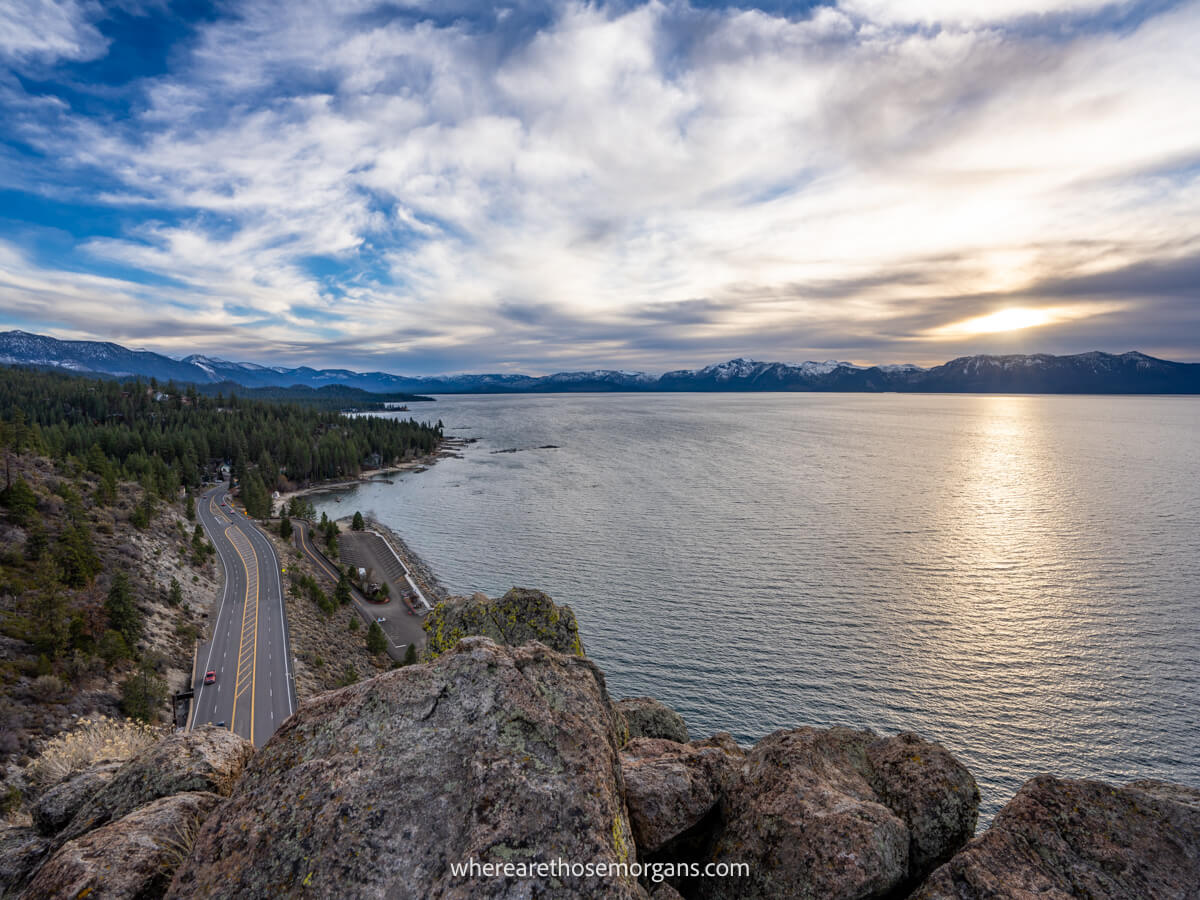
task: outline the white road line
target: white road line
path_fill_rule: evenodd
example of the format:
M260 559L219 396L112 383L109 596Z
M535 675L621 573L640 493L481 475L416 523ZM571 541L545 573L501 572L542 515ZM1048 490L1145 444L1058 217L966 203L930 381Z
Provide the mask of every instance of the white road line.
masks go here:
M225 574L225 581L221 603L218 609L217 620L213 629L213 636L210 640L210 648L205 667L206 673L210 668L211 658L215 643L215 638L219 625L220 617L225 607L230 584L229 568L217 542L213 539L213 543L217 548ZM197 709L199 708L203 695L204 687L203 682L197 691L196 700ZM206 530L210 530L204 522L203 513L197 514ZM211 540L213 536L213 531L209 531Z

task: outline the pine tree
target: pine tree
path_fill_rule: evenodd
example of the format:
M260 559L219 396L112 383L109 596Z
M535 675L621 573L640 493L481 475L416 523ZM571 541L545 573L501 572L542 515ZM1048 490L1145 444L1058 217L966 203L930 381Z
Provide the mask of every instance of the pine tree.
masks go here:
M121 707L123 711L128 717L151 723L155 722L167 696L167 684L151 669L144 665L139 668L138 673L126 680L122 687Z
M354 514L352 522L352 530L358 532L364 531L365 527L365 523L361 512L357 511Z
M142 633L142 615L136 603L127 575L123 572L118 572L114 575L105 603L105 607L111 627L121 635L129 648L135 647Z
M28 526L33 520L36 513L37 497L26 481L19 476L11 485L0 492L0 503L6 507L14 522L22 527Z
M339 605L345 605L351 602L352 597L350 581L344 570L340 576L335 589L334 598Z
M60 534L56 543L57 551L56 555L62 572L62 582L69 587L82 587L91 581L101 570L102 564L95 552L90 533L87 526L81 522L71 522Z
M386 651L388 644L386 636L378 622L372 622L367 632L366 641L367 649L372 653L378 654Z

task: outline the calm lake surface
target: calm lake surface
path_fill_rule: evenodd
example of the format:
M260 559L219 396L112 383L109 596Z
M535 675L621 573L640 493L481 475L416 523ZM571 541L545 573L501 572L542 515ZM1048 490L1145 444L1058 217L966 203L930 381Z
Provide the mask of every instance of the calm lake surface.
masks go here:
M1154 398L819 394L447 396L410 414L444 422L448 435L479 438L460 458L441 461L429 471L313 499L333 517L366 511L402 534L452 592L497 595L515 585L540 588L577 611L587 653L604 668L613 697L653 695L682 713L694 737L725 729L746 745L779 728L841 724L891 733L911 729L947 745L977 776L986 822L1027 777L1040 772L1123 780L1155 776L1200 786L1200 398Z

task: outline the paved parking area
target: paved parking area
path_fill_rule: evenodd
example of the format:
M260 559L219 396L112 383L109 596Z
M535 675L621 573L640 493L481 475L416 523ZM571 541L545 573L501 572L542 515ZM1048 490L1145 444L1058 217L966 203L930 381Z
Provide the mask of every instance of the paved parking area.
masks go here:
M416 643L420 648L424 643L421 615L411 615L401 599L403 593L414 589L403 566L380 536L366 532L343 531L338 537L339 559L346 566L368 569L371 573L370 580L388 584L389 599L387 603L368 603L376 617L387 619L381 625L391 642L401 648L410 643ZM420 600L414 603L421 610Z

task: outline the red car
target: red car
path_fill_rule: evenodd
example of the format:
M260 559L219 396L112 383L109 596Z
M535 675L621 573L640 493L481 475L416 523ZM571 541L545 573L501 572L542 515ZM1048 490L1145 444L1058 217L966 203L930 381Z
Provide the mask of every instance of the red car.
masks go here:
M215 683L216 679L216 672L211 670L206 673L204 680L204 684L208 685Z

